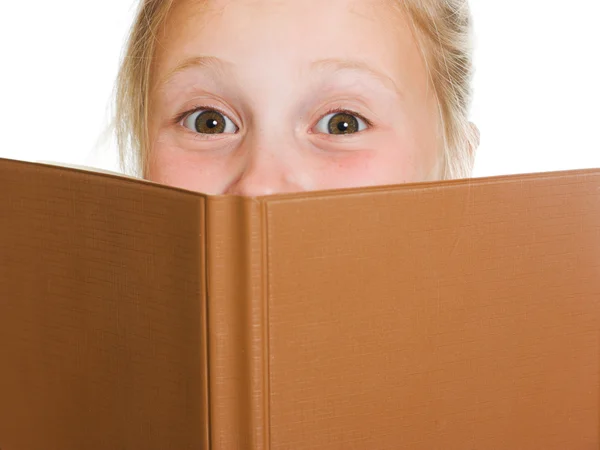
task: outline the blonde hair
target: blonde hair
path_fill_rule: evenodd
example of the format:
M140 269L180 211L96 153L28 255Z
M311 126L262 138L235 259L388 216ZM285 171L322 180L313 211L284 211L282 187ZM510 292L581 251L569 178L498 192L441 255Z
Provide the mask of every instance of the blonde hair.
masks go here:
M438 103L440 119L442 127L443 153L442 179L464 178L471 175L474 151L478 144L478 131L468 121L471 98L472 58L471 22L468 0L390 0L409 16L415 37L420 47ZM128 40L117 80L114 124L122 169L127 173L143 177L147 174L150 143L148 124L153 62L159 40L157 36L165 22L175 0L141 0Z

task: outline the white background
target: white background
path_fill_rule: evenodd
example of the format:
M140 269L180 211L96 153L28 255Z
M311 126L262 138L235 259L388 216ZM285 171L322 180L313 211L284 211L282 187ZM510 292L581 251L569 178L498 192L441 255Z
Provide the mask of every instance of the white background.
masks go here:
M475 23L476 39L476 74L474 82L475 96L471 117L481 131L482 139L476 164L475 176L596 167L600 167L600 26L600 0L470 0ZM27 160L50 160L74 164L84 164L117 171L115 141L103 133L110 117L109 103L127 30L131 23L137 0L41 0L13 1L3 0L0 6L0 157Z

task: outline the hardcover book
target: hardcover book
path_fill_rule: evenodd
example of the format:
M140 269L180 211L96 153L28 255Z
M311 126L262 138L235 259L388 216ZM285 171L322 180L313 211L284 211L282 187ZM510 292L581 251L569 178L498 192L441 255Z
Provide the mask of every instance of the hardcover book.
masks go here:
M46 164L0 159L0 449L5 450L289 450L467 450L592 450L600 445L600 170L572 171L257 197L210 196L116 175Z

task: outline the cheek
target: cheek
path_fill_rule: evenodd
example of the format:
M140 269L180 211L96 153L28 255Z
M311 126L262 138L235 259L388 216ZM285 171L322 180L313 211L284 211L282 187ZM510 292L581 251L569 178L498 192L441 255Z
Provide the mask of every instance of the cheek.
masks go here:
M310 186L309 190L321 190L395 184L426 181L435 160L433 152L425 152L406 143L396 143L377 145L370 150L361 151L325 158L309 158L291 168L295 178L309 180L302 184L306 187ZM153 156L149 161L148 180L161 184L214 195L222 193L237 174L228 159L208 158L173 147L158 145L155 149Z
M369 151L359 152L354 155L342 159L336 164L332 164L327 177L341 187L384 185L428 181L438 165L438 155L433 140L413 139L406 137L402 139L382 139L373 143Z
M227 168L223 161L206 160L206 158L201 158L196 154L186 152L176 147L158 144L155 148L153 154L148 163L148 180L154 182L174 187L210 194L218 194L222 192L227 183Z
M295 191L335 189L426 181L431 179L437 157L434 147L416 133L404 133L392 130L379 136L374 136L366 141L364 147L349 151L337 151L325 152L303 148L291 148L287 151L279 154L278 162L270 158L258 158L261 162L270 161L274 166L267 169L255 166L255 170L263 169L262 176L278 177L274 169L283 171L280 178L292 179L296 181ZM214 195L225 192L230 183L241 175L248 163L242 154L231 153L227 156L215 153L187 151L164 137L157 140L149 162L147 178L151 181L161 184ZM254 153L246 151L246 155Z
M419 172L413 159L409 153L396 146L380 147L376 149L357 152L351 155L346 155L326 163L320 172L317 183L320 189L333 189L393 184L398 184L417 180Z

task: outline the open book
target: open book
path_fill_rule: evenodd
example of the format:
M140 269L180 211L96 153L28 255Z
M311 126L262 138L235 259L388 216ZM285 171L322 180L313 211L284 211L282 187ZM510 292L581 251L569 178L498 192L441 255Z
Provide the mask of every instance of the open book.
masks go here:
M209 196L115 175L0 159L0 449L5 450L139 450L143 449L278 450L386 449L589 450L600 445L600 169L260 197Z
M145 180L130 176L122 173L90 166L84 165L79 165L62 162L56 161L45 161L41 160L35 162L39 164L56 166L60 167L71 168L89 172L101 173L111 175L127 178L139 179L141 181L145 181Z

